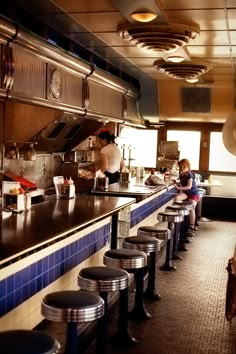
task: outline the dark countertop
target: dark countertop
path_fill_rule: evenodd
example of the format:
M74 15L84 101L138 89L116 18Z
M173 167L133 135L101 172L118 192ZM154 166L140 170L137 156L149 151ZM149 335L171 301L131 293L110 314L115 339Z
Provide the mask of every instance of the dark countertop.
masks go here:
M45 244L71 232L76 231L85 227L108 216L112 215L124 207L136 202L131 198L123 198L107 196L77 195L75 199L65 200L58 200L53 196L47 201L32 206L31 210L16 214L2 212L1 218L0 251L0 265L8 260L21 254Z
M128 183L115 183L108 186L108 191L98 191L93 190L91 194L98 195L110 195L114 196L131 197L136 199L136 203L147 198L154 194L163 190L167 188L171 185L174 184L172 181L168 181L165 185L159 185L149 186L144 184L145 180L147 177L146 175L146 178L132 178L130 182Z

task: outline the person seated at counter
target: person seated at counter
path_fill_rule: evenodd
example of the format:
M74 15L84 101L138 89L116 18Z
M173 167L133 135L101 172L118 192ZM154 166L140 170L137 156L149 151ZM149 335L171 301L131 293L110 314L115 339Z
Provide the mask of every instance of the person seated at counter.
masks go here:
M180 182L175 185L178 190L179 190L179 194L175 197L175 201L190 200L194 207L190 209L189 220L190 221L189 228L187 232L188 236L193 236L196 229L195 224L196 215L195 210L197 204L200 199L199 190L196 183L194 174L191 172L191 168L190 163L188 159L181 159L178 164L179 166L179 178Z
M119 182L120 178L120 172L125 165L121 152L117 145L115 143L115 136L112 134L107 130L103 130L98 134L98 138L100 146L101 146L100 155L101 160L100 165L101 172L103 172L108 178L108 183L110 184Z

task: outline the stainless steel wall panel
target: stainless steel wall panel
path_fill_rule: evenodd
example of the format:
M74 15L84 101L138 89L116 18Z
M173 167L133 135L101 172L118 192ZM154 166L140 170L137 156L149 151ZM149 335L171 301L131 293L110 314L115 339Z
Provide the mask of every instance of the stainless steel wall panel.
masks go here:
M82 107L82 78L78 76L71 74L68 72L66 72L64 76L65 78L65 103L68 103L66 104L74 106L78 107Z
M26 51L20 48L14 47L13 50L13 54L15 66L14 81L13 91L22 94L33 97L46 98L46 63L36 58Z
M122 94L116 91L111 90L105 86L100 85L95 82L91 81L89 81L89 111L94 111L104 115L112 118L113 117L119 118L123 121L122 102Z

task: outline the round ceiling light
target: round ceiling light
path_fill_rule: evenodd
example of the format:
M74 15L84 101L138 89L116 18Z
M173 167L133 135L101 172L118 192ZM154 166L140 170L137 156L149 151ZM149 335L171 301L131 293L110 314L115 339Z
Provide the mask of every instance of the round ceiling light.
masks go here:
M149 10L143 10L141 11L135 12L130 15L135 21L142 22L149 22L155 19L158 15L156 13L148 11Z
M199 81L199 78L197 77L194 77L190 78L186 78L185 81L189 83L195 83Z
M175 63L179 63L183 61L184 61L185 58L181 56L170 56L166 59L168 59L168 61Z

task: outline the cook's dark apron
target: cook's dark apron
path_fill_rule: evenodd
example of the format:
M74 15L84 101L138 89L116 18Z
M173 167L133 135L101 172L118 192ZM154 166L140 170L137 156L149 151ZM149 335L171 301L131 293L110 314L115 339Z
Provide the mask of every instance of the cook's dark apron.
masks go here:
M103 173L107 176L105 177L108 177L108 183L111 184L116 183L120 181L120 171L116 171L115 173L111 173L107 171L106 171Z

